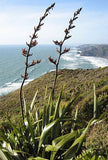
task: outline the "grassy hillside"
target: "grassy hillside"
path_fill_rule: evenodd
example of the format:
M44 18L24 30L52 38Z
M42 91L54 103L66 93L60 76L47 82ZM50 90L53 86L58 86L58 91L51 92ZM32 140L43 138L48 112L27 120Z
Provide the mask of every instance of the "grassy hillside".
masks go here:
M65 85L64 93L62 98L63 102L62 101L63 105L69 101L71 99L76 96L78 92L80 95L72 109L74 109L77 105L79 108L79 116L83 121L88 120L92 117L93 99L93 83L97 84L96 85L96 91L98 103L99 111L100 113L107 110L108 112L108 67L105 68L101 68L93 70L94 69L86 70L80 70L82 69L72 70L64 69L60 71L61 73L62 74L58 77L57 84L55 93L56 97L60 92L61 88ZM55 71L48 73L37 79L29 83L28 85L24 86L24 94L27 104L28 105L29 105L36 91L38 90L38 93L37 98L35 103L37 107L42 107L44 102L44 98L46 87L47 85L47 91L48 91L47 95L49 94L53 86L54 77ZM16 90L16 91L0 98L0 120L4 120L5 118L5 114L7 113L14 119L16 119L20 114L19 90Z
M78 70L70 70L66 69L60 70L60 74L57 80L57 84L55 94L55 100L50 102L46 104L48 98L48 94L51 92L53 85L55 71L46 74L39 78L33 81L24 87L24 96L26 100L28 107L35 93L38 89L38 95L36 99L35 104L36 108L34 108L25 114L25 125L22 124L20 120L21 119L19 98L19 90L7 95L0 98L0 119L2 123L0 126L1 132L1 140L0 142L1 148L5 143L8 147L11 143L13 149L11 154L15 153L14 148L15 146L15 150L22 151L21 156L27 157L32 155L36 157L38 153L41 157L41 150L47 153L43 156L47 156L48 160L53 153L55 157L59 156L58 154L64 153L66 155L61 155L66 159L70 159L70 157L74 156L75 160L86 159L94 159L98 160L98 157L104 157L104 159L108 159L108 67L96 69L84 70L76 69ZM101 114L101 120L93 120L94 114L93 108L96 108L96 105L94 105L93 96L95 92L93 90L93 86L94 82L96 87L97 104L96 115L98 119ZM58 102L55 101L57 99L60 92L63 86L65 86L63 95L59 97ZM4 121L6 118L4 113L8 113L8 116L10 116L12 121ZM60 144L60 149L56 150L52 149L57 145L58 147ZM79 95L75 102L73 104L73 100L76 95ZM45 95L46 85L47 89L46 100ZM54 147L53 142L58 142ZM77 153L80 157L75 157ZM44 143L45 148L42 147ZM72 155L68 154L72 152ZM80 148L80 150L76 150ZM39 151L39 153L36 152Z
M83 45L79 46L79 50L82 51L81 54L81 56L94 56L99 57L108 58L108 45L93 45L95 44L91 45L87 44L89 45Z

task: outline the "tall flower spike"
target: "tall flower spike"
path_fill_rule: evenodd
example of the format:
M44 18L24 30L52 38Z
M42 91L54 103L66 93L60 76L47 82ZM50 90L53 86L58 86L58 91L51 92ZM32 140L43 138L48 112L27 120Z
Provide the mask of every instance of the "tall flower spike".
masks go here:
M23 57L24 56L26 57L25 66L25 72L24 76L21 76L23 79L20 89L20 103L22 116L23 122L24 124L24 113L23 109L24 107L22 93L23 88L25 81L25 80L29 78L28 76L27 69L32 66L36 64L41 62L41 60L37 60L36 62L32 61L32 62L29 66L28 61L29 56L33 55L31 54L30 53L31 48L37 45L38 43L36 39L37 37L38 39L37 33L41 28L41 27L45 24L41 22L45 19L44 18L50 13L48 13L50 9L52 9L54 7L55 3L54 3L49 7L47 8L44 14L40 19L38 24L37 27L34 27L34 33L33 33L31 37L30 35L30 41L28 44L26 41L26 46L27 44L28 48L27 50L23 49L22 50Z
M70 36L72 35L69 35L71 29L72 29L76 26L73 25L73 21L75 21L78 17L77 16L80 12L82 9L83 8L78 9L74 14L73 19L72 17L69 21L69 24L67 28L64 30L65 34L63 40L61 41L56 40L55 42L53 39L54 44L59 46L59 50L57 47L56 50L59 54L58 58L56 63L53 62L55 61L50 57L49 58L50 62L54 63L55 65L56 65L56 70L54 84L53 91L53 95L54 97L54 93L56 82L58 75L58 67L60 60L61 55L67 52L69 52L70 48L66 49L66 47L63 51L63 45L66 40L72 37Z

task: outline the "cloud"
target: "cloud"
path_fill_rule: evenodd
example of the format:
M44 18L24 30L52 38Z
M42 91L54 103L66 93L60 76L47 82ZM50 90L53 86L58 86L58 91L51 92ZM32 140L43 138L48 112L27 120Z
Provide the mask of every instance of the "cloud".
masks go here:
M42 16L42 13L39 8L36 10L40 10L37 12L35 12L36 8L20 7L21 8L17 7L13 8L11 5L11 7L6 9L4 13L3 10L0 14L0 35L2 38L1 40L0 38L0 43L21 43L25 43L25 39L27 39L29 38L25 38L30 34L32 34L33 30L33 26L38 24L39 18L40 17ZM70 17L71 13L72 12L61 13L57 11L58 12L52 13L45 19L45 25L41 28L43 28L40 32L40 43L45 43L46 41L46 36L48 42L48 39L56 38L55 34L56 35L61 36L61 30L64 30L64 27L63 29L65 22L67 26L67 17ZM28 11L29 9L29 13Z
M11 5L9 6L10 7L6 6L4 8L0 7L0 44L12 43L17 44L24 44L26 40L27 42L29 39L29 35L33 33L33 27L38 24L39 18L43 15L45 8L44 6L36 5L38 6L22 5ZM71 31L72 36L71 40L68 41L68 43L89 43L94 42L92 43L101 42L107 42L108 40L108 32L107 34L108 23L107 18L108 20L108 14L104 12L98 11L94 11L87 8L84 8L79 16L78 20L75 21L76 28ZM44 21L45 24L39 32L39 40L38 38L39 43L52 43L52 40L57 40L55 39L61 40L64 35L64 29L67 27L69 19L73 16L73 12L80 7L84 5L85 1L80 1L74 2L66 1L62 3L61 4L60 0L54 9L51 13Z

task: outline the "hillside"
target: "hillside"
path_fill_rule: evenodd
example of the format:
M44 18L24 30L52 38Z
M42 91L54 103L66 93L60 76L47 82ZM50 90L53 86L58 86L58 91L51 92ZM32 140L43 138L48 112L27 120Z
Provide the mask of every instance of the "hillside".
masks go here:
M83 120L88 120L92 117L93 99L93 83L97 84L96 85L96 91L99 110L100 114L101 113L106 110L108 114L108 67L104 67L106 68L101 68L93 70L94 69L86 70L80 70L82 69L73 70L65 69L61 70L61 74L58 78L57 83L55 94L55 98L59 95L61 88L65 85L64 93L62 99L62 104L69 103L67 102L78 94L76 93L80 93L80 95L75 104L72 108L73 111L77 105L79 108L79 117ZM55 72L53 71L49 73L48 73L33 81L24 87L24 94L27 104L28 105L29 105L36 91L38 90L38 94L37 96L36 103L35 103L37 107L42 107L44 103L44 98L46 87L47 85L47 91L48 91L47 95L49 94L51 90L53 85L54 77ZM0 120L5 120L5 114L7 113L12 117L10 118L16 119L20 116L20 111L19 90L16 90L16 91L0 98Z
M92 56L99 57L108 58L108 45L98 45L92 44L94 45L89 44L88 45L84 45L78 46L78 50L81 51L80 55L83 56Z

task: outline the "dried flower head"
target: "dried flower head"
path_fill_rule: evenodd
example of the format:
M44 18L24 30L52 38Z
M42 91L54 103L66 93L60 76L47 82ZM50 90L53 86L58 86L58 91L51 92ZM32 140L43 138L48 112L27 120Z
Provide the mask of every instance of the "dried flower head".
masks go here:
M54 64L56 65L56 60L55 60L50 57L48 57L49 61Z
M41 60L37 60L35 63L37 64L41 62Z
M70 51L70 48L67 49L65 48L62 53L63 54Z

